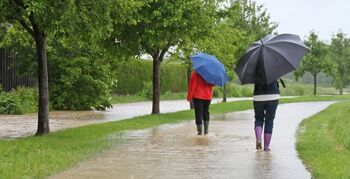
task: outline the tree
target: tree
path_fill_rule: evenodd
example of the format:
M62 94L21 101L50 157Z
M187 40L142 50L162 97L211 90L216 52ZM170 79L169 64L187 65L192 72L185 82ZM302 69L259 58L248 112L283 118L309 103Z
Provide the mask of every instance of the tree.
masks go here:
M201 51L214 55L223 63L225 67L227 72L233 71L231 70L234 69L234 65L237 58L237 56L236 56L238 48L235 44L235 43L239 41L243 38L241 33L236 29L232 27L231 27L226 23L222 22L222 23L216 25L212 30L210 35L205 38L201 39L198 44L198 50ZM223 88L223 102L226 102L226 85L224 85Z
M309 51L305 56L301 63L300 68L296 71L294 73L295 76L298 81L298 78L303 76L305 72L309 72L312 74L314 83L314 90L313 94L316 95L317 91L317 75L323 71L323 72L327 72L330 67L329 62L326 57L327 57L327 45L322 41L318 39L318 35L313 31L311 31L306 41L305 40L305 44L309 49Z
M37 55L36 59L39 94L38 128L36 134L37 135L41 135L50 132L48 113L49 96L48 79L48 65L47 52L49 44L48 38L58 36L62 37L66 36L65 40L69 39L73 41L79 39L87 40L89 43L93 43L95 40L108 34L106 26L100 24L107 24L110 22L109 18L109 5L111 5L111 1L98 1L100 2L84 0L77 1L71 0L64 0L60 1L50 0L40 1L42 0L4 0L0 2L0 22L3 22L12 24L14 29L24 29L34 41ZM76 42L77 47L84 46L84 42L80 40ZM51 39L62 43L66 42L62 39ZM92 34L86 32L96 32ZM71 37L77 37L74 39Z
M338 89L340 94L343 94L343 88L347 85L349 84L350 76L350 39L346 37L346 35L341 31L340 31L335 35L334 35L331 41L330 50L330 55L331 61L334 67L332 70L333 82L334 86Z
M263 37L268 34L271 34L273 30L277 27L276 23L270 21L270 17L265 8L261 5L257 5L257 3L253 1L242 0L238 0L233 2L229 8L223 11L218 23L217 27L216 25L217 30L213 32L216 33L216 37L212 38L214 44L208 43L204 43L210 45L208 50L211 51L210 48L216 49L214 52L222 61L225 64L227 71L232 71L239 59L244 53L249 44L254 41ZM226 102L226 84L223 89L223 102Z
M212 16L216 6L215 0L194 0L184 1L162 0L150 0L148 3L142 4L142 8L139 9L135 15L135 23L127 25L119 34L117 38L122 45L135 50L138 55L147 53L153 58L153 81L152 114L159 114L160 90L160 65L164 58L170 47L180 45L185 39L189 39L194 36L205 30L212 20Z

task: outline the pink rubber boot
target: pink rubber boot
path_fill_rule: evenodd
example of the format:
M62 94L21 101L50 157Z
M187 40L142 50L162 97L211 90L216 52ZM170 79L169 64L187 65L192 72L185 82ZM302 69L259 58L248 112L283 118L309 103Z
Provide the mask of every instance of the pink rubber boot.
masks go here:
M272 134L269 134L265 133L264 136L264 151L270 151L270 148L269 148L271 140Z
M256 143L256 148L257 150L261 150L262 148L262 138L261 140L262 132L262 127L258 126L256 126L255 129Z

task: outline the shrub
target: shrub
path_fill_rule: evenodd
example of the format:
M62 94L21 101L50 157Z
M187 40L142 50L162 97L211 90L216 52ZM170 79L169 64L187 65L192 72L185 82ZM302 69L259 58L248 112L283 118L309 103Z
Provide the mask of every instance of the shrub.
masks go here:
M19 88L8 93L7 93L0 91L0 114L19 114L35 112L37 111L37 100L38 98L37 91L33 89L27 88L23 88L19 87Z
M161 84L160 82L161 88L161 93L163 94L166 92L170 92L177 93L187 91L187 76L186 69L183 65L179 64L169 63L163 63L161 69Z
M14 98L14 97L9 94L4 92L0 92L0 114L19 114L20 112L20 110Z
M242 86L242 96L246 97L250 97L253 96L253 91L252 86Z
M70 59L63 59L57 58L51 60L50 67L50 73L49 77L50 89L50 101L53 108L61 110L89 110L93 109L102 110L111 106L110 99L110 91L116 83L116 82L110 72L111 70L109 65L106 61L106 59L98 59L98 60L91 56L80 56L78 57L74 57Z
M152 99L153 90L152 86L152 82L144 82L143 85L142 91L141 91L137 94L140 96L146 97L146 99Z
M115 72L118 81L118 85L114 93L121 95L137 94L141 93L144 89L144 84L150 82L152 83L152 79L153 75L152 70L152 61L132 59L127 60L129 61L121 62L115 70ZM187 75L185 67L181 64L171 63L161 63L160 80L160 91L163 95L166 91L178 93L187 91Z
M9 93L13 96L20 111L20 113L27 113L36 112L38 109L38 91L35 89L31 88L17 87L17 89L10 92L12 93Z
M213 92L213 97L221 97L222 95L222 88L218 87L214 87Z

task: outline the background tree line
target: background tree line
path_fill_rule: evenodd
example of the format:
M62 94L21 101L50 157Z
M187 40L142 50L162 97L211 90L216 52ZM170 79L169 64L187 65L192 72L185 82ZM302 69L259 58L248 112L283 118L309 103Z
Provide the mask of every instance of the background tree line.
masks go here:
M303 76L305 72L309 72L313 77L314 90L314 94L317 94L317 79L321 72L322 73L326 74L332 78L332 84L335 88L339 90L339 94L343 94L343 89L350 84L350 38L340 30L335 34L334 34L330 42L326 42L319 39L316 32L312 31L310 33L305 41L305 43L309 50L302 62L300 67L294 74L297 79Z

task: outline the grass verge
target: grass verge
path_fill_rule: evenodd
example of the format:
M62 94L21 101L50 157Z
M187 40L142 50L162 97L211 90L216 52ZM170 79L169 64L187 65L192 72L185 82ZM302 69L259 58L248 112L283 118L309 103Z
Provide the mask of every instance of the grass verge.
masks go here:
M302 122L298 131L297 145L297 149L301 157L306 165L311 171L313 178L331 179L338 178L350 178L350 123L349 119L350 113L350 103L348 100L347 102L337 103L318 114Z
M126 120L92 125L76 128L63 130L58 132L54 132L44 136L38 137L28 137L10 141L0 140L0 174L1 178L41 178L63 170L104 150L106 150L120 142L119 132L127 130L135 130L148 128L168 123L175 123L187 120L192 120L194 117L193 111L187 110L179 112L155 115L149 115ZM239 101L237 102L221 103L212 105L210 110L212 114L220 114L249 109L253 106L251 101ZM322 101L331 100L350 99L350 95L344 96L307 96L290 99L281 99L281 103L285 103L309 101Z

